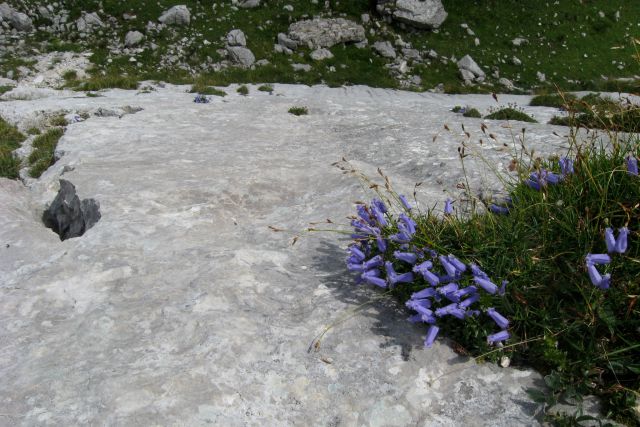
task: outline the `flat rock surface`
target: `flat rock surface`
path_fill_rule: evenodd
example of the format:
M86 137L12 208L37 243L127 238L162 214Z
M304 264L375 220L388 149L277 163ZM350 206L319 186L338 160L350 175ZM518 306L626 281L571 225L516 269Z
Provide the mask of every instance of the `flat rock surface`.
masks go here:
M400 426L510 426L539 424L524 389L541 384L537 373L474 362L456 355L442 338L429 350L422 349L426 327L407 323L408 312L375 290L354 285L343 264L348 240L335 233L304 235L291 247L291 234L270 232L268 225L298 231L312 221L330 218L341 224L353 211L353 201L372 197L353 179L330 165L344 156L373 177L378 166L390 176L397 190L410 194L416 181L423 181L418 197L424 209L459 193L455 186L464 179L457 149L466 138L461 123L471 135L466 163L470 181L480 186L497 182L480 157L504 171L524 126L526 143L542 154L563 151L565 129L538 124L486 122L496 141L480 132L481 120L464 118L449 111L454 105L471 105L484 112L496 102L489 96L457 96L409 93L360 87L337 88L276 85L272 96L251 85L249 96L239 96L232 85L226 98L212 97L210 104L194 104L185 87L168 86L149 93L113 90L96 99L66 92L36 100L0 102L0 115L15 122L31 122L36 115L54 111L81 112L102 108L143 107L140 112L119 117L95 117L69 126L58 147L63 157L38 180L28 185L0 178L0 342L0 425L49 425ZM80 198L95 198L101 205L102 219L82 236L62 242L40 222L43 209L55 198L61 176L75 185ZM354 313L352 317L330 329L316 350L307 351L316 336L328 325ZM310 115L297 117L286 113L291 106L308 106ZM505 96L499 102L525 105L529 97ZM541 121L549 118L553 109L530 109ZM356 314L354 308L371 301Z

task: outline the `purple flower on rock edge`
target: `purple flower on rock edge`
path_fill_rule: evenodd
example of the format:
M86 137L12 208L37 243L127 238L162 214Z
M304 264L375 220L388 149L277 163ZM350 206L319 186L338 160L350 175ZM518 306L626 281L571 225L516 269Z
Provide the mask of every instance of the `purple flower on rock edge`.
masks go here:
M398 260L403 261L409 264L414 264L418 261L418 257L415 253L409 252L405 252L395 251L394 253L394 257Z
M384 215L385 212L381 210L376 206L375 205L371 207L371 210L377 222L380 226L384 227L388 225L388 223Z
M398 283L410 283L414 281L413 273L409 272L401 274L396 273L391 262L385 262L385 267L390 285L394 285Z
M459 284L453 282L446 285L437 288L438 293L445 296L448 294L456 292L459 288Z
M607 254L590 254L590 253L586 255L585 260L587 265L591 264L596 265L609 264L611 261L611 257Z
M509 209L507 207L499 206L495 204L490 204L489 206L489 210L493 213L495 214L506 215L509 213Z
M526 185L533 189L537 191L539 191L541 190L541 186L540 185L537 181L533 181L532 179L526 179L524 182Z
M372 275L363 274L362 276L361 276L364 281L370 284L383 288L387 288L387 283L385 279Z
M502 330L507 328L509 324L509 320L503 316L492 307L486 310L486 312Z
M364 265L365 270L370 270L374 268L382 266L384 264L384 260L381 255L377 255L365 262L364 261L363 267Z
M638 164L637 158L633 156L629 155L626 159L625 161L628 175L634 176L638 176L639 175Z
M193 102L196 103L209 103L210 101L207 97L207 96L201 94L197 94Z
M367 223L372 226L374 226L375 222L371 215L369 210L368 209L365 205L360 204L356 206L356 209L359 217Z
M491 345L507 340L510 336L509 332L505 330L500 331L500 332L487 336L487 343Z
M449 215L453 214L453 210L452 201L449 197L447 200L446 198L444 209L444 213L445 215Z
M494 294L498 291L498 287L492 282L488 279L483 277L475 276L473 279L476 283L477 284L484 289L487 293Z
M574 164L573 160L567 157L563 157L559 159L559 164L562 176L563 175L564 176L575 173L574 172Z
M402 204L407 211L408 211L412 210L412 206L410 205L408 201L404 195L399 195L399 198Z
M626 252L627 247L627 243L629 231L627 227L623 227L618 230L619 231L618 238L614 238L613 230L610 228L605 228L605 242L609 253L622 253Z
M358 245L352 245L347 249L350 253L350 259L362 261L364 261L364 260L366 256L362 251L361 249L356 246Z
M431 325L428 330L425 339L425 346L426 348L430 348L433 344L437 336L440 328L434 325Z
M416 229L416 225L415 221L408 216L404 214L400 214L398 218L399 219L398 228L403 232L411 236L415 235Z
M439 256L439 260L446 272L449 277L454 278L458 276L458 271L454 266L453 264L449 262L448 258L445 256ZM443 281L442 279L441 277L441 281Z

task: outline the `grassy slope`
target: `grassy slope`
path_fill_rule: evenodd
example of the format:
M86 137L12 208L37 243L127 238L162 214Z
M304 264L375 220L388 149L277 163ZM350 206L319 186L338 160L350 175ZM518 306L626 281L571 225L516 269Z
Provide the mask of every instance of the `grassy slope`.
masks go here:
M393 40L395 33L421 50L433 49L442 56L459 58L468 52L490 74L492 66L499 67L501 76L510 79L523 89L539 86L536 71L547 75L547 86L559 85L563 89L599 89L603 85L593 84L602 76L621 77L639 74L631 39L640 35L636 17L640 15L640 3L623 0L596 1L572 0L525 2L517 0L442 0L449 15L439 32L405 30L383 24L375 38L368 34L370 42L384 38ZM295 82L309 84L323 82L333 86L344 84L367 84L372 86L395 87L397 83L383 66L387 61L372 53L370 48L359 50L351 46L336 46L331 49L336 58L316 64L307 55L290 57L272 52L278 32L285 32L291 22L323 13L323 4L275 0L257 9L233 11L229 2L219 2L217 8L194 0L182 0L192 11L192 25L187 28L165 30L155 42L160 48L137 55L141 68L131 64L127 55L107 61L109 54L104 41L93 44L96 53L92 59L101 69L111 74L127 73L141 78L190 83L194 77L181 70L158 70L158 61L169 45L185 37L195 38L195 42L185 50L190 65L202 64L209 57L216 61L223 59L216 51L223 46L222 39L229 30L239 28L246 32L249 47L259 59L269 59L271 65L253 70L232 70L219 73L207 73L209 83L224 84L232 82ZM102 0L102 14L121 18L123 13L134 13L137 18L130 21L121 21L120 38L130 30L144 30L148 21L156 22L161 13L177 2L171 0L122 2L115 0ZM428 65L418 65L413 72L422 77L424 90L443 82L449 91L490 91L491 88L466 88L462 86L454 63L437 60ZM369 0L332 1L333 17L342 14L359 22L361 13L369 11ZM83 11L100 11L100 1L90 0L82 3L65 0L73 20ZM290 62L310 63L314 67L310 73L292 72ZM517 48L510 41L517 37L527 38L530 42ZM72 48L73 44L55 41L55 48ZM460 26L467 23L476 34L472 37ZM520 66L513 65L510 58L515 55L524 63ZM283 10L284 4L292 4L295 10L290 13ZM473 40L477 35L481 44L476 47ZM620 62L625 64L623 71L616 68ZM614 18L617 11L621 13L619 21ZM331 65L336 67L335 73L328 70Z

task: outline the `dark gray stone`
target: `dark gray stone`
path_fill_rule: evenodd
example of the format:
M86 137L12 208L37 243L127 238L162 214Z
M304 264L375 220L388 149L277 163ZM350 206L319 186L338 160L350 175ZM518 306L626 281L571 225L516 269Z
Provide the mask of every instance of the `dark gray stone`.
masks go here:
M99 203L93 199L80 200L76 193L75 186L67 180L61 179L59 192L49 207L43 214L42 219L46 227L50 228L59 235L61 240L82 236L84 232L97 223L101 217Z

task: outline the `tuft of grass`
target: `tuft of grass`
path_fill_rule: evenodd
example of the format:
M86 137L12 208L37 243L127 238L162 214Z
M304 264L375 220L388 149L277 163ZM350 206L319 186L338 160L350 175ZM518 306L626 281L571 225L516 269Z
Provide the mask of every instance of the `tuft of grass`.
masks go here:
M4 119L0 118L0 177L3 177L11 179L17 179L19 176L20 160L12 153L15 149L19 148L21 144L27 137L17 130L17 128L7 123Z
M538 123L535 119L527 114L513 107L505 107L492 112L484 117L485 119L496 120L513 120L526 122L533 123Z
M87 80L80 82L75 88L76 90L89 91L91 92L114 88L125 89L137 89L139 83L136 77L113 74L108 74L106 75L96 75L91 77Z
M103 96L98 93L94 92L87 92L86 95L88 97L93 97L91 98L99 97Z
M0 86L0 95L1 95L12 90L15 87L11 86Z
M49 123L52 126L66 126L67 124L65 117L61 114L60 114L50 118Z
M264 92L268 92L271 94L274 90L273 86L269 85L262 85L258 87L258 90Z
M58 142L64 133L64 128L53 128L35 138L32 144L34 150L32 152L28 158L28 162L30 166L29 175L34 178L39 178L49 167L55 163L55 150Z
M480 112L477 109L473 108L468 108L463 114L464 117L473 118L481 118L482 116Z
M246 96L249 94L249 88L245 85L240 85L242 86L238 87L237 92L238 93L241 95Z
M307 107L294 106L289 109L288 112L296 116L306 115L308 114L308 110Z
M41 134L41 130L35 127L31 127L25 132L29 135L37 135Z
M74 82L78 79L77 71L73 70L66 70L62 75L63 78L67 83Z
M529 106L542 106L558 108L568 109L569 104L573 102L577 99L575 95L568 93L564 94L543 94L534 96L531 100Z
M569 115L564 117L555 116L551 119L550 124L595 129L604 129L611 132L622 132L635 133L640 132L640 106L634 104L628 100L620 101L616 101L602 97L598 94L590 94L569 104Z
M196 93L204 95L211 95L223 97L228 94L224 91L208 85L200 83L196 83L192 85L190 93Z

